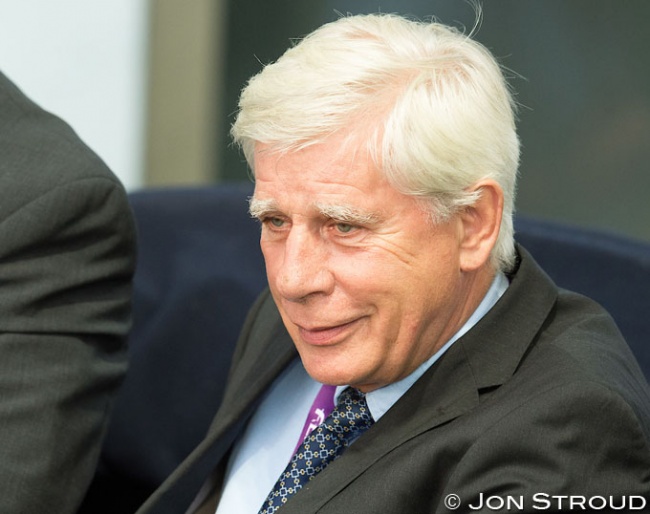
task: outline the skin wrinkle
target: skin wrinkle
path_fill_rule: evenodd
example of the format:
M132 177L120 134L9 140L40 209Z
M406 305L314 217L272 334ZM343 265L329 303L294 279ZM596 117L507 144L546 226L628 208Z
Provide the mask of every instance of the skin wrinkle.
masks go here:
M390 221L384 215L362 211L354 207L339 205L328 205L321 203L317 203L312 207L315 216L319 216L325 221L329 221L335 224L341 223L353 225L356 232L363 232L363 240L359 233L353 242L351 236L349 243L363 244L370 252L380 249L389 252L408 266L417 257L417 251L411 251L392 244L390 240L372 236L388 236L395 235L395 231L390 231L377 225ZM251 215L263 224L267 218L283 218L287 217L274 200L260 200L253 197L250 201L250 209ZM414 198L413 203L420 205ZM430 223L430 217L425 222Z
M266 263L270 289L285 325L297 348L307 372L319 382L338 385L348 384L369 391L402 379L433 354L466 320L485 294L494 272L487 263L494 238L487 233L480 237L483 216L457 214L445 223L433 224L418 199L401 193L390 185L366 152L340 153L343 135L339 134L322 143L294 152L274 154L261 145L256 153L256 189L250 203L250 213L262 221L261 246ZM337 225L350 223L349 216L367 218L368 213L375 224L354 223L351 232L342 232Z
M326 157L309 165L315 169L302 168L301 174L322 174L327 176L328 186L332 187L341 186L365 195L369 192L357 186L354 180L336 181L337 174L351 179L359 170L355 163L361 160L373 162L368 152L359 152L359 145L350 144L358 140L358 134L352 137L347 133L339 132L330 138L338 141L333 150L328 153ZM323 202L316 202L313 210L324 218L363 226L370 225L364 218L370 217L374 226L364 227L375 229L366 235L389 236L394 235L386 222L389 215L379 211L368 212L350 205L327 204ZM256 148L256 157L273 158L275 162L272 168L273 175L289 187L292 180L287 178L283 163L298 151L293 153L282 152L274 154L266 145L258 144ZM272 199L260 199L254 194L249 203L251 215L261 221L267 217L277 216L282 217L286 216L281 206ZM377 247L389 252L407 265L417 256L417 251L409 252L396 245L392 246L390 240L381 239L373 242ZM409 201L427 215L425 221L431 228L435 228L430 202L417 197L409 197ZM380 186L393 187L381 173L378 177ZM360 220L348 219L343 213L347 210L351 214L361 216ZM403 212L393 212L391 217L396 218ZM371 241L364 241L369 248ZM343 212L337 213L338 208ZM258 176L255 181L260 182ZM387 206L382 206L383 211Z

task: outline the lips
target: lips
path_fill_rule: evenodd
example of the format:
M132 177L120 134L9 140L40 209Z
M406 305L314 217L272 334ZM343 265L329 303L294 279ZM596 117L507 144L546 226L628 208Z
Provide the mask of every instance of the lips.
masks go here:
M336 344L345 338L355 327L359 320L358 318L349 322L342 323L342 324L310 328L306 328L300 325L296 325L299 331L299 334L301 338L305 343L316 346L320 346Z

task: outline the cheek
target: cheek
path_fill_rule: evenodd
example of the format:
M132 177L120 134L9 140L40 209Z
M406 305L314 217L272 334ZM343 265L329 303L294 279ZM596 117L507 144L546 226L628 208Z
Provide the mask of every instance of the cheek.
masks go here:
M379 317L383 330L391 333L400 341L407 341L417 337L425 328L435 324L445 307L458 293L460 286L460 275L456 269L445 260L420 261L417 266L387 266L384 272L374 274L373 282Z
M425 293L420 291L424 277L412 267L388 253L375 249L350 255L342 255L335 259L330 260L331 266L339 291L354 304L362 305L370 312L374 313L375 322L373 324L377 331L384 332L387 337L389 331L392 338L399 332L402 321L410 319L409 312L415 310Z
M277 275L282 262L282 252L278 245L275 245L268 242L261 241L260 246L264 260L268 279L270 284Z
M409 275L410 264L399 259L396 255L377 245L371 245L360 248L354 248L335 251L329 253L328 266L333 274L342 281L354 282L365 285L370 289L375 288L382 289L381 283Z

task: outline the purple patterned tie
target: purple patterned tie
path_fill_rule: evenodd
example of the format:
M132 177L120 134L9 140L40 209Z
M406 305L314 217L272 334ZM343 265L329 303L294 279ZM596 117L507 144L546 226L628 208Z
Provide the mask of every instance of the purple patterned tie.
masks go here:
M306 437L283 472L261 508L258 514L273 514L317 474L342 453L352 441L372 425L373 421L366 403L365 395L356 389L349 387L340 394L336 407L328 417Z

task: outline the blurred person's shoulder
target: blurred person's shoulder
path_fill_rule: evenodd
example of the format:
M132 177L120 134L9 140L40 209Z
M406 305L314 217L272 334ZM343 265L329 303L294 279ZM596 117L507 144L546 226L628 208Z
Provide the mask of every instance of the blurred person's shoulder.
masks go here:
M119 180L96 153L86 145L68 123L42 108L25 95L20 88L0 72L0 192L4 212L10 212L30 201L72 183L88 190L102 189L119 190L125 195L124 189Z

